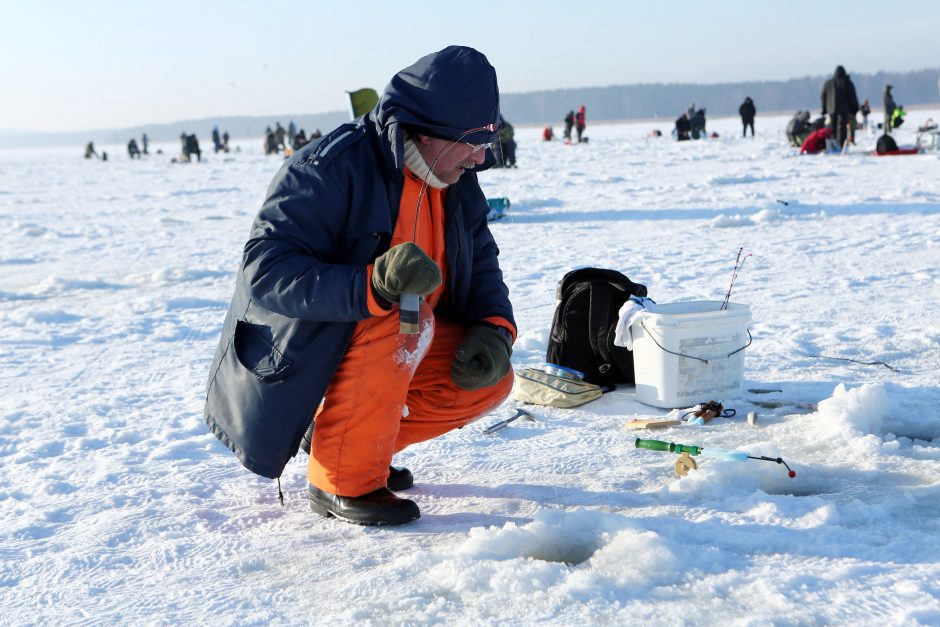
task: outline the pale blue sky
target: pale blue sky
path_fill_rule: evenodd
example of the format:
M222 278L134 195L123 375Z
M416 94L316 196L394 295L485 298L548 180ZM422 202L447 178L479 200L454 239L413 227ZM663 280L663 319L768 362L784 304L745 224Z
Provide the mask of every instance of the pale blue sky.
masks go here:
M909 0L893 5L883 0L840 3L794 0L784 2L704 1L557 1L395 2L162 0L153 2L81 0L0 0L0 129L56 131L114 128L220 115L311 113L346 109L345 91L369 85L380 91L393 73L425 54L451 44L470 45L482 51L496 68L502 92L646 82L714 82L781 79L830 73L840 63L851 73L940 67L940 2Z

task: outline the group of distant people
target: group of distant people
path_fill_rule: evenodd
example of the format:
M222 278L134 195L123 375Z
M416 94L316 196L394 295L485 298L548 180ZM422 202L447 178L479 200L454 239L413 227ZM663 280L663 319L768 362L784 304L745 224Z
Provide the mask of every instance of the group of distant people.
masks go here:
M686 111L682 113L676 121L673 133L677 141L684 141L692 139L698 139L706 137L706 112L705 108L696 108L695 102L691 102ZM751 122L753 129L753 116Z
M104 151L99 155L97 151L95 150L94 143L91 141L86 144L84 156L85 159L89 159L93 158L100 159L103 161L108 161L108 156L106 151Z
M785 129L788 143L804 152L818 152L828 147L841 149L846 142L854 143L855 128L867 129L871 108L867 99L859 104L854 84L841 64L825 83L821 93L821 116L811 121L810 111L797 111ZM265 154L290 153L323 136L318 128L307 137L304 129L298 129L292 119L286 129L278 121L273 129L265 128L263 146ZM675 122L674 137L679 141L706 137L706 110L691 103ZM514 127L501 116L496 167L516 167ZM564 118L563 140L567 143L586 143L586 108L582 104L577 111L571 109ZM892 85L886 85L883 95L884 115L883 127L885 136L903 123L906 111L893 100ZM746 137L749 128L753 138L756 107L752 97L746 97L738 110L742 125L742 136ZM196 135L184 133L180 136L182 152L180 160L190 162L193 155L201 162L201 152ZM133 137L126 145L130 159L139 159L148 153L148 136L142 134L142 149ZM213 152L229 152L229 131L220 134L217 126L212 129ZM97 153L92 141L86 145L85 158L107 160L107 152ZM542 135L543 141L552 141L555 136L551 126L545 126ZM858 113L863 117L860 124L857 119Z
M218 126L214 126L211 134L211 138L213 142L214 153L225 152L223 153L228 153L230 149L229 144L230 137L227 130L220 135Z
M883 95L884 117L884 123L883 127L887 133L903 124L906 113L902 105L895 104L892 92L892 85L886 85Z
M264 155L275 154L285 149L286 146L285 141L286 132L279 122L277 122L275 131L269 126L265 129L264 140Z
M128 154L131 159L140 159L142 154L149 154L148 147L149 149L149 140L147 134L143 133L141 139L142 151L140 146L138 146L136 139L132 138L129 141L127 146Z
M584 105L581 105L577 112L570 110L564 118L564 124L563 139L567 142L572 142L572 128L576 131L577 143L581 143L586 140L583 134L586 128L586 109Z
M315 129L308 138L303 128L298 130L293 120L291 120L286 130L278 121L272 131L270 126L265 129L263 143L263 147L265 155L276 154L282 152L296 151L303 147L311 141L320 138L322 134L319 129Z
M587 142L588 138L584 134L586 127L586 107L582 104L577 111L571 109L565 116L563 120L564 126L563 139L566 144ZM553 141L555 137L553 126L544 126L542 136L543 141ZM576 139L572 139L572 132L576 133Z
M181 157L171 159L174 163L181 162L191 162L193 155L195 155L197 162L201 162L201 150L198 139L195 134L183 132L180 136L181 146ZM227 154L230 150L229 144L230 136L227 130L220 134L218 127L214 125L211 135L214 153L223 152Z
M867 99L859 104L854 84L841 64L825 83L821 93L821 116L812 121L810 111L798 111L788 123L786 133L789 145L801 148L801 152L819 152L831 145L832 149L842 149L847 142L854 144L854 134L859 125L857 118L858 114L862 115L861 128L868 128L868 118L871 108ZM705 108L697 109L692 102L675 122L674 136L679 142L707 136L705 129ZM899 127L904 121L905 110L894 102L891 85L887 85L883 94L884 114L883 133L888 136L892 129ZM738 110L742 124L742 136L746 137L749 128L753 138L756 107L752 98L746 97Z
M180 135L181 147L181 156L172 158L172 162L190 162L194 154L199 162L201 160L201 150L196 135L184 132ZM141 142L137 142L136 138L131 138L127 144L127 151L130 159L141 159L143 155L149 155L149 139L147 133L142 133ZM216 152L223 151L228 152L229 135L227 131L220 136L217 127L212 132L213 140ZM104 161L108 160L107 152L103 150L99 156L94 146L94 142L90 141L86 144L84 158L89 159L96 158ZM157 154L163 154L158 149Z
M800 110L795 113L788 123L786 129L786 135L790 146L795 147L800 147L810 133L825 126L824 118L820 117L815 121L811 121L811 112Z
M142 154L149 154L148 149L149 141L145 132L142 136L142 151L135 138L130 139L127 146L128 154L131 159L140 159ZM84 158L89 159L95 158L104 161L108 161L108 155L106 151L102 151L100 155L96 150L93 141L89 141L86 145L85 149Z
M200 162L202 153L197 136L194 134L184 132L180 134L181 152L179 156L172 159L173 163L184 162L191 162L193 155ZM131 138L127 144L127 151L130 159L141 159L143 155L149 155L149 139L147 134L143 133L139 144L136 138ZM214 152L229 152L229 146L230 136L227 130L221 133L216 125L212 131L212 137ZM103 151L100 155L96 151L93 142L87 142L84 155L86 159L96 158L107 161L107 152ZM162 150L157 150L157 154L162 154Z
M838 65L831 77L824 83L821 93L821 116L811 123L809 111L798 111L787 125L787 137L790 145L800 147L801 154L813 154L828 150L841 150L848 144L855 144L855 132L858 127L867 129L871 108L866 98L860 105L854 84L843 66ZM893 85L886 85L883 94L884 121L881 126L883 133L877 143L877 152L897 150L897 145L890 136L892 130L904 123L905 110L895 103L892 92ZM858 121L859 113L863 118L860 126Z

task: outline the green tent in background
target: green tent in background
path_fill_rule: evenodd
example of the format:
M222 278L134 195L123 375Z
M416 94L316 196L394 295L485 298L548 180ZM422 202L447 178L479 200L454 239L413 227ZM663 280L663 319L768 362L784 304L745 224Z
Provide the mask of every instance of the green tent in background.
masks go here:
M372 110L378 102L379 97L376 91L370 88L364 88L352 92L348 92L350 101L350 109L352 114L352 118L355 119Z

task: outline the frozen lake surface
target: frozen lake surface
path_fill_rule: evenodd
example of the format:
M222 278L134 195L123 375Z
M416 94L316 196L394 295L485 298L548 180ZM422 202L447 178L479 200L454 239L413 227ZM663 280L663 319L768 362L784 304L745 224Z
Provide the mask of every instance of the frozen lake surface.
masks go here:
M723 299L739 246L751 254L731 298L751 307L754 342L746 351L745 387L783 390L724 401L738 416L653 432L626 431L626 420L669 413L637 403L629 386L573 410L534 408L538 422L517 422L495 435L482 435L484 426L513 414L513 401L474 424L403 452L395 461L413 470L422 519L398 529L362 528L315 516L307 509L304 455L293 460L282 476L287 506L280 507L274 482L251 475L207 430L202 419L204 387L248 229L281 159L261 155L260 142L196 165L170 164L168 154L132 162L114 145L109 163L81 159L81 148L0 152L0 419L0 614L6 624L190 623L213 624L795 624L939 624L940 615L940 154L881 158L870 156L876 138L864 132L849 155L799 156L784 143L785 118L757 117L757 138L742 139L737 119L711 121L717 140L676 143L667 138L672 123L590 125L588 145L539 142L541 129L517 129L519 168L480 174L487 195L510 197L513 207L493 228L520 328L512 363L516 368L543 363L558 279L577 266L622 270L661 303ZM777 464L699 459L699 469L680 480L673 475L674 455L635 449L636 436L781 456L798 472L793 480ZM898 134L900 144L914 143L913 128L940 111L913 111ZM818 410L756 407L754 400L818 403ZM748 411L760 412L756 427L744 421Z

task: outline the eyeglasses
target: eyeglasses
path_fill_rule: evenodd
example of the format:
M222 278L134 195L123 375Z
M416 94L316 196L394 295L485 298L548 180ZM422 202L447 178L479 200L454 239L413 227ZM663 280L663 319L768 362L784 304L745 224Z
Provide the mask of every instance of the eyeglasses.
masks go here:
M459 142L464 144L471 148L471 154L484 150L491 149L495 142L488 142L480 144L474 144L467 142L463 142L462 139L471 133L479 131L487 131L491 133L496 131L497 129L496 125L491 123L478 127L465 130L458 137L453 140L455 143Z
M461 142L471 148L471 153L475 153L479 151L484 150L491 149L496 142L488 142L480 144L472 144L468 142Z

